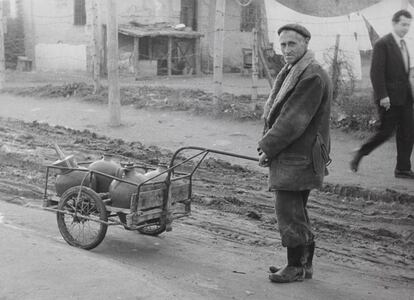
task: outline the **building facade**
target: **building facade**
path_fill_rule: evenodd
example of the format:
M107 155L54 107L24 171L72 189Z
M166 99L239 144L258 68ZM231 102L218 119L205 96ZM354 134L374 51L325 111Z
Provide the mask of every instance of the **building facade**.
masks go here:
M99 3L99 9L100 23L105 25L107 12L104 0L20 0L24 24L26 56L32 60L34 68L38 70L62 70L85 71L90 70L91 63L92 37L92 1ZM205 72L211 71L213 65L214 43L215 0L123 0L117 2L118 25L128 24L132 21L143 25L158 24L175 25L183 23L189 28L202 34L200 41L200 48L193 51L201 52L191 54L201 56L201 69ZM243 63L243 48L252 48L252 30L257 24L257 17L260 13L262 0L252 0L250 6L241 6L238 0L226 0L224 51L224 72L239 71ZM132 48L129 38L120 37L120 56L121 64L126 70L131 69L128 64L131 59L130 52ZM103 46L105 42L105 34L104 29L101 35Z

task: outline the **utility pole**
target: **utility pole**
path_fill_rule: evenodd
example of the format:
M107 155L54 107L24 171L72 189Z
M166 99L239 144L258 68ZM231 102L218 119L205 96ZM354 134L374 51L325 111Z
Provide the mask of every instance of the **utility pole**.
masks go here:
M217 109L219 104L219 99L221 99L222 92L223 70L223 52L224 30L224 21L226 0L216 0L215 28L214 49L214 69L213 73L214 89L214 104Z
M92 77L93 75L94 94L99 92L101 88L100 75L100 68L101 54L100 56L101 46L100 22L99 15L99 0L92 0L92 33L93 50L92 58L93 66Z
M256 101L258 96L257 88L258 84L258 37L258 32L256 28L254 28L253 30L253 34L252 55L252 86L251 99L252 101Z
M0 90L4 88L5 76L5 57L4 38L4 28L5 24L3 14L3 1L0 1Z
M118 58L118 26L117 19L116 0L107 0L107 42L108 56L107 60L108 76L108 102L110 118L110 126L120 126L121 122L120 113L120 90L119 81Z

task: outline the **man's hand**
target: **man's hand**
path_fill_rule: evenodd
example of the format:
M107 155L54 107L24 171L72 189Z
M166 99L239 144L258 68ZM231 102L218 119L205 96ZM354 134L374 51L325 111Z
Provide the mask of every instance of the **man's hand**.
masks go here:
M390 107L390 101L389 97L388 97L381 99L379 105L383 107L388 111Z
M259 166L264 167L269 167L270 165L270 161L266 154L265 153L261 153L259 159Z

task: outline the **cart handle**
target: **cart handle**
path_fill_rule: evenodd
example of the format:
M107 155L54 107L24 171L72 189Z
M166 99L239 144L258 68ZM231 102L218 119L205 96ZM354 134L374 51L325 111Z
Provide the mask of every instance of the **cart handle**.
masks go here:
M163 204L163 210L164 212L162 217L161 222L166 224L166 230L169 231L171 230L171 224L172 222L170 197L171 197L170 185L171 181L171 176L175 168L195 158L195 157L202 156L199 160L194 168L190 174L190 180L193 175L199 167L203 161L209 153L213 153L226 156L229 156L252 161L259 162L259 159L255 157L251 157L243 155L228 152L212 149L202 147L192 146L186 146L178 149L173 155L171 159L169 167L167 170L168 174L166 179L167 191L167 196ZM175 160L180 152L185 150L196 150L201 151L180 163L175 164Z
M210 153L220 154L221 155L234 157L253 161L258 162L259 162L259 158L247 156L234 153L228 152L212 149L202 147L194 146L186 146L188 147L183 147L178 149L173 155L172 159L171 160L169 168L171 168L174 166L174 162L179 153L185 150L199 150L203 153L206 153L206 155Z

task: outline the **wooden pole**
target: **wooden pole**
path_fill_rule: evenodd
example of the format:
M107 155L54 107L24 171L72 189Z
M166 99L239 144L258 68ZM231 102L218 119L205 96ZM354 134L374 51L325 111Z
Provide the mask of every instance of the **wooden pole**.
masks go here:
M258 39L257 37L258 33L256 28L254 28L252 33L253 33L252 54L252 85L251 100L256 102L257 98L257 94L258 76Z
M35 0L28 1L20 1L20 6L22 9L23 17L28 19L24 23L24 40L25 54L32 62L32 70L36 69L35 49L36 41L36 31L34 17L34 8L33 8Z
M268 63L262 48L260 46L258 50L259 54L259 57L264 69L266 78L267 78L268 82L270 86L270 88L272 88L274 79L272 77L270 69L268 65Z
M340 73L340 71L338 63L338 56L339 50L340 36L338 33L336 36L336 40L335 44L334 53L332 64L332 75L331 79L333 84L333 100L335 100L338 94L338 80Z
M133 54L133 62L134 74L136 81L139 77L139 37L134 37Z
M3 14L3 1L0 1L0 89L4 89L5 75L5 57L4 38L4 28L5 24Z
M267 54L264 53L263 48L264 45L269 45L268 41L266 39L263 29L261 19L260 17L258 23L257 21L258 27L257 40L258 48L257 46L258 51L258 55L259 61L263 67L264 73L268 81L270 88L272 88L274 79L273 79L268 62L267 58Z
M172 38L170 35L168 38L168 45L167 62L167 72L168 76L171 76L172 74Z
M99 5L98 0L92 0L92 26L93 52L92 56L93 68L92 74L93 78L94 94L98 93L101 89L100 74L100 63L101 57L100 53L101 49L101 42L100 44L101 38L100 32L99 11Z
M120 92L119 81L118 58L118 28L117 19L116 0L107 0L107 39L108 47L107 45L108 53L108 101L110 120L110 126L120 126L121 122L120 111Z
M214 105L218 108L219 103L219 99L221 99L222 92L223 70L223 52L224 30L224 24L225 10L226 0L216 0L215 28L214 49L214 68L213 72L214 90Z
M101 78L107 77L108 75L108 51L107 32L107 26L102 26L101 29L101 38L102 44L101 42L102 47L101 52L102 62L101 60L101 65L100 70L101 68L101 75L100 73Z
M197 37L195 41L194 49L195 61L194 59L195 67L195 71L196 75L200 75L201 73L201 52L200 37Z
M148 42L148 55L147 59L150 61L153 60L153 38L151 37L149 37Z

